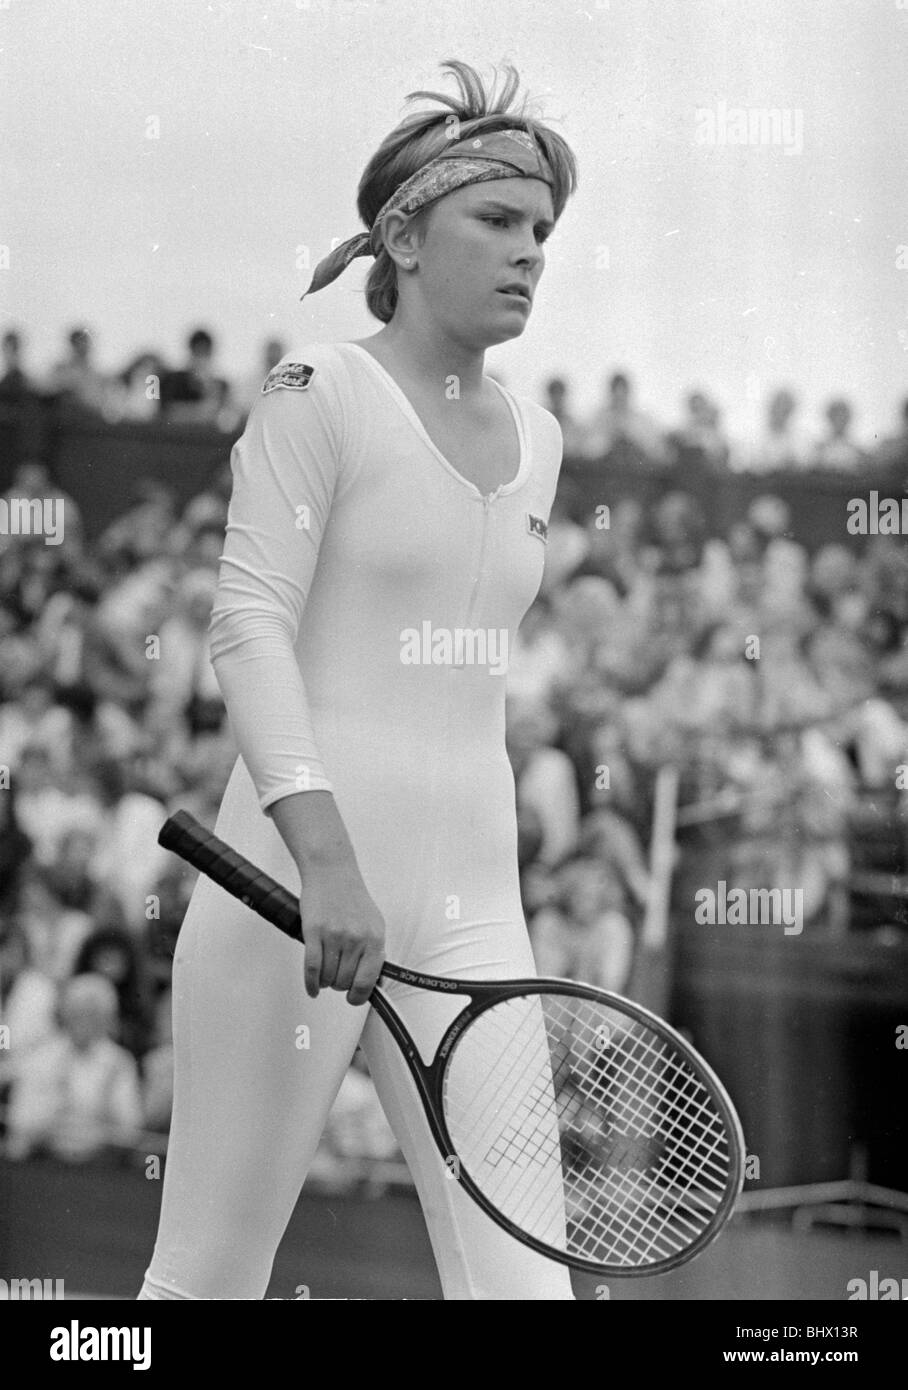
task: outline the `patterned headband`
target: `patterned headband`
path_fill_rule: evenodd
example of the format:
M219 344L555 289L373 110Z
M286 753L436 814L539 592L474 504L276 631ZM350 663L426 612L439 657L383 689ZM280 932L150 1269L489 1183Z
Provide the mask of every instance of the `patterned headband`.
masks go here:
M382 248L380 229L385 218L392 211L398 210L409 215L457 188L474 183L511 177L530 177L539 179L554 187L554 177L549 162L532 136L526 130L510 128L453 142L443 153L423 166L399 186L378 212L370 230L359 234L340 244L318 263L309 286L300 299L321 289L338 277L354 258L367 255L377 256Z

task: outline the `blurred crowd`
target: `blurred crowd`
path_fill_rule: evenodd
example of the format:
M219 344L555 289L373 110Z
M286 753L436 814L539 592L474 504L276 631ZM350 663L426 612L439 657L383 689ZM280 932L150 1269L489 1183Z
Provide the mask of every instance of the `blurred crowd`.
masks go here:
M875 441L873 447L864 447L853 440L854 407L845 396L830 398L813 427L804 421L798 396L786 386L773 391L766 400L759 427L748 436L734 438L726 431L720 406L705 390L692 390L685 396L681 422L669 428L638 405L633 381L625 372L614 372L605 381L601 404L588 419L578 418L571 405L569 384L561 377L553 377L546 383L544 404L558 418L564 439L566 458L647 465L669 471L693 458L709 471L758 474L805 470L857 475L870 468L900 466L908 457L908 399L904 402L893 433Z
M756 499L724 537L711 537L697 499L669 488L652 506L630 499L589 512L566 474L550 518L544 584L521 629L508 673L508 749L515 775L523 901L539 969L623 992L631 979L636 941L651 893L653 790L659 768L673 766L681 774L674 902L690 916L692 885L729 881L740 887L804 887L806 931L829 936L862 927L893 940L906 931L902 898L880 896L862 918L855 910L854 874L863 841L878 841L881 814L892 834L883 877L900 874L908 807L898 769L908 762L908 566L901 537L872 537L861 555L832 538L812 555L793 540L786 503L770 493ZM0 536L0 1109L4 1150L14 1158L50 1151L66 1161L164 1151L172 1101L170 963L195 874L156 843L162 821L180 807L212 826L237 753L209 655L207 630L232 481L227 463L212 485L185 505L158 479L138 478L131 506L90 543L70 497L64 543L47 547L40 536ZM627 448L655 462L688 447L726 468L730 455L714 405L695 392L686 426L666 434L635 407L627 378L611 378L608 402L587 431L573 425L563 383L550 382L546 404L561 417L567 452L580 459ZM329 1183L349 1159L399 1157L359 1059L344 1084L315 1169ZM773 460L854 469L864 460L849 440L849 410L843 401L830 406L828 435L809 451L797 435L791 398L770 405ZM143 393L124 375L117 407L81 338L53 378L53 390L79 393L108 419L126 418ZM210 336L194 334L191 363L162 392L155 409L174 411L212 373ZM62 496L43 463L22 463L7 496ZM223 382L210 392L210 424L243 400ZM9 402L16 357L7 335L1 396ZM134 367L136 382L155 375L147 354ZM284 350L269 343L264 368Z
M8 329L2 336L2 368L0 372L0 406L22 407L34 401L49 401L114 424L123 421L201 425L233 432L248 412L263 379L285 353L285 344L274 338L263 345L260 371L252 371L247 379L231 382L218 372L215 337L203 326L190 332L181 364L169 363L160 352L146 348L134 355L117 373L104 372L96 365L93 335L88 328L79 324L67 332L64 352L47 373L32 373L26 366L24 337L17 329Z
M634 383L626 372L615 371L604 380L600 405L585 419L574 411L569 383L557 375L546 382L544 403L561 424L567 458L644 462L669 468L693 452L714 470L756 473L805 469L854 474L873 464L901 462L908 456L908 399L904 403L893 433L864 447L853 439L854 407L844 395L830 398L814 423L806 422L796 392L782 385L766 399L761 424L749 438L731 438L724 427L721 406L702 388L688 392L679 424L669 427L638 404ZM62 355L47 373L32 373L26 364L24 335L13 327L3 333L0 372L0 408L48 401L112 423L123 421L202 425L232 433L243 423L267 373L284 357L288 346L276 337L263 342L259 361L243 378L231 381L219 371L215 334L200 325L188 335L182 362L173 365L162 353L149 347L135 354L118 372L104 372L96 365L94 339L88 327L79 324L67 331Z

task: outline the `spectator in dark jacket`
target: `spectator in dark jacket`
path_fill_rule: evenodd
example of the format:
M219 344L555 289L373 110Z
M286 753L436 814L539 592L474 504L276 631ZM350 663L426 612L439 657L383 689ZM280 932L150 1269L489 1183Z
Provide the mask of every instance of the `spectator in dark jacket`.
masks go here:
M219 424L230 405L230 389L226 380L216 375L213 364L214 354L214 340L207 330L200 328L192 333L188 341L188 360L185 368L165 374L162 384L161 403L164 418L173 423L206 424Z

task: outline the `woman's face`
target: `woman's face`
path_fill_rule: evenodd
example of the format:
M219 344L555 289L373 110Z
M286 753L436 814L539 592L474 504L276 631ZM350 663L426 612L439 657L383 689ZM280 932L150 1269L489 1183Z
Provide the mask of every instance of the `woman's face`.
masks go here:
M417 276L406 277L428 316L463 346L481 348L521 336L532 310L528 300L502 293L502 287L512 282L525 285L532 300L545 263L543 243L555 223L550 186L538 179L517 177L492 180L454 190L427 208L421 224Z

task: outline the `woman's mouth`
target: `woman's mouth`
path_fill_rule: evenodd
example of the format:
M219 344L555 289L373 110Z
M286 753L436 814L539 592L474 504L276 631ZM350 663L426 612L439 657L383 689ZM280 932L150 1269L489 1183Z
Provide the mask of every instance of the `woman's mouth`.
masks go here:
M505 290L497 290L496 292L507 299L514 305L520 306L528 311L530 306L530 300L523 294L515 291Z

